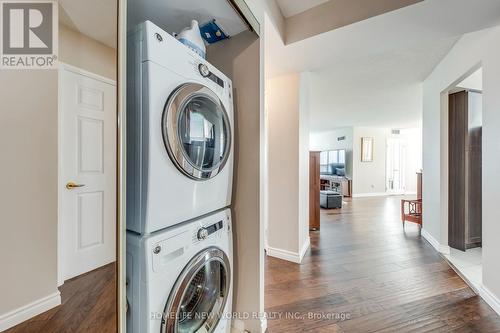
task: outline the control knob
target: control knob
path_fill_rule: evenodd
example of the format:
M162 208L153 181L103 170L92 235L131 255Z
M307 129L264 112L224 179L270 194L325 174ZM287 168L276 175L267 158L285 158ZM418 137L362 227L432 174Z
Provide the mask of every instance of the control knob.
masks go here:
M197 236L199 241L200 240L204 240L209 236L208 231L206 228L200 228L198 231Z
M198 65L198 69L200 73L203 77L208 77L210 75L210 71L208 67L205 64L201 63Z

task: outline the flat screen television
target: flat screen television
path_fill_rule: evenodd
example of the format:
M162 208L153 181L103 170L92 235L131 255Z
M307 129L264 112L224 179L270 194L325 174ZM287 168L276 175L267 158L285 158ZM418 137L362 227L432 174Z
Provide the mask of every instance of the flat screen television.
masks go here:
M320 173L324 175L330 175L345 176L346 160L346 153L345 149L339 149L335 150L322 151L320 154Z

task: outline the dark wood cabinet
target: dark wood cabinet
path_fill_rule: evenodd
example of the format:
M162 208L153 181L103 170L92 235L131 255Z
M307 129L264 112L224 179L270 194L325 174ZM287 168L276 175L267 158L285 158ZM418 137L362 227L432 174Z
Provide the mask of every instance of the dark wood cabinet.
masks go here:
M476 92L462 91L449 95L449 185L448 228L449 246L463 251L469 248L481 246L482 220L482 147L481 94Z
M320 230L320 152L312 151L310 152L309 169L309 230Z

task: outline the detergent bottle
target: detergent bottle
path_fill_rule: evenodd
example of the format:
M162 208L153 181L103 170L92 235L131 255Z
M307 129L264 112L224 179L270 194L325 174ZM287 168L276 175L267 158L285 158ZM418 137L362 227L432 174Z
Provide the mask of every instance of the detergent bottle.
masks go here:
M185 45L201 56L202 58L206 58L206 50L204 42L201 36L199 26L197 20L192 20L190 26L183 29L180 33L176 34L174 32L174 37L178 39L181 43Z

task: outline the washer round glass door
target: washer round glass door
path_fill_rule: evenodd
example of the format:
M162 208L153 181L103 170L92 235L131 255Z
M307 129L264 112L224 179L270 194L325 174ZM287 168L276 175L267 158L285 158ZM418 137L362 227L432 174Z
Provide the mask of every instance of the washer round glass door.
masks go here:
M229 261L226 255L221 249L214 247L210 247L199 253L188 263L177 280L171 292L165 308L162 323L161 333L209 333L213 332L223 315L224 308L229 295L230 277L230 272Z
M178 169L187 176L196 180L205 180L215 177L223 168L230 154L231 140L231 133L229 119L223 104L215 93L207 87L196 83L187 83L178 87L170 96L164 108L162 120L162 130L163 138L168 154Z

